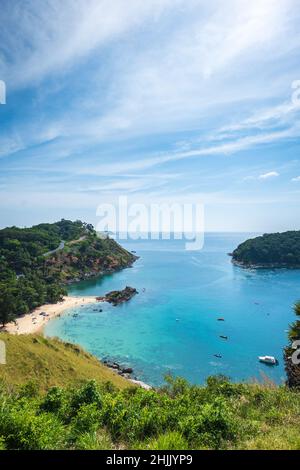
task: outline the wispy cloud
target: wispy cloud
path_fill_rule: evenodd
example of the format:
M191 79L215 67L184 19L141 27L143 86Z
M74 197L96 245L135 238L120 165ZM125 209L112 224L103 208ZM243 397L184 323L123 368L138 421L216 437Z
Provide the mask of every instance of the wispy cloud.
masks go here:
M279 176L279 173L275 171L270 171L272 172L269 172L259 175L258 179L259 178L261 180L265 180L277 177Z
M244 174L261 181L276 178L268 168L280 169L280 159L296 158L297 150L288 154L287 148L298 145L300 134L300 110L291 103L292 82L300 78L299 54L300 46L300 13L298 0L210 0L151 0L144 2L137 0L91 0L48 0L42 3L31 0L25 2L1 0L0 59L1 78L7 82L7 105L1 108L0 146L1 170L7 191L32 191L44 193L43 202L47 201L45 193L51 184L54 193L65 194L68 205L82 197L87 205L100 195L111 197L121 191L142 196L194 193L199 184L210 194L215 194L214 203L218 198L231 200L229 182L233 175L246 192L251 185L240 184ZM295 166L286 178L289 182L298 171ZM260 192L277 185L258 184ZM272 150L281 148L276 157ZM268 151L269 161L264 160Z
M264 173L255 176L253 175L249 175L243 178L243 181L263 181L279 177L281 175L276 171L272 171Z
M31 0L27 1L25 9L23 3L3 0L1 6L2 26L0 35L2 55L2 72L9 85L16 87L31 85L37 80L44 79L47 75L55 73L61 74L64 70L85 57L97 48L121 37L127 32L139 27L144 21L156 19L173 3L169 0L151 0L147 2L141 2L137 0L131 0L126 3L126 9L122 0L117 0L113 2L106 0L66 0L62 2L58 0L50 0L43 5ZM18 24L17 29L11 27ZM7 56L10 60L6 61Z

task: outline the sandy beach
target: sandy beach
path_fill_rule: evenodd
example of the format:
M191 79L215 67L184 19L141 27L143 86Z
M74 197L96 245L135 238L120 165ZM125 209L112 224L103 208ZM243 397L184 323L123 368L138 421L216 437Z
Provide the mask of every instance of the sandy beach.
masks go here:
M47 304L37 308L33 311L19 318L14 322L10 322L5 326L4 330L12 334L29 334L41 332L46 323L51 319L62 314L65 310L73 307L97 302L96 297L79 297L65 296L63 301L55 304Z

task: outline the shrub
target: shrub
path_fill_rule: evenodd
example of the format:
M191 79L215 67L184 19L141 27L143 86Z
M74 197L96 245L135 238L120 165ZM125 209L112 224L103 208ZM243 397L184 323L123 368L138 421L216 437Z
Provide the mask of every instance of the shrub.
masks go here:
M64 447L64 438L65 434L63 426L59 422L56 417L46 413L39 415L35 415L33 411L27 407L25 409L15 408L10 409L6 413L2 413L0 425L0 432L5 438L5 445L7 449L39 450L46 449L58 449Z
M236 427L232 413L224 398L218 397L211 403L206 403L196 415L190 414L179 424L183 433L183 434L191 444L216 448L220 447L223 440L234 439L236 434Z
M95 380L90 380L85 383L79 390L73 393L71 403L71 407L76 410L82 406L80 405L86 404L90 404L95 403L100 409L102 402L102 400L99 388Z
M57 387L51 387L48 391L44 399L40 405L40 409L43 411L54 413L58 413L63 407L65 403L66 400L65 393L61 388Z
M73 419L71 423L74 433L78 434L82 433L91 432L96 432L99 426L100 415L96 403L86 405L82 405L78 411L77 415Z

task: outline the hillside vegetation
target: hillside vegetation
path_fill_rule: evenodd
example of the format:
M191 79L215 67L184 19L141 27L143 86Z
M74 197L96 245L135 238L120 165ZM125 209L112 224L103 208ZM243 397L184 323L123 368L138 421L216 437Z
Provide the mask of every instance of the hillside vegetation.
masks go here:
M65 287L68 283L113 271L129 265L137 258L124 249L116 242L108 238L99 238L92 225L78 221L74 222L63 219L59 222L52 224L42 224L29 228L22 228L13 227L0 230L0 321L3 325L20 315L28 312L45 303L55 303L60 300L62 296L67 294Z
M300 449L300 394L283 387L278 388L271 385L232 384L224 377L210 377L204 387L188 385L183 379L168 379L169 384L162 389L149 391L136 387L127 388L122 390L103 382L89 381L78 387L53 387L41 394L30 384L13 390L3 387L0 396L0 447L8 449L150 449L154 450L209 449Z
M233 262L235 262L245 266L260 267L285 267L300 268L300 231L289 231L282 233L266 234L246 241L241 244L233 251L232 256Z
M190 385L182 378L166 377L166 385L156 390L145 390L135 386L110 370L78 346L35 335L22 335L18 336L1 333L0 338L5 342L7 350L7 365L0 365L0 448L7 449L140 449L167 450L212 449L300 449L300 383L293 382L292 389L285 386L278 387L271 383L233 384L224 376L209 377L205 386ZM286 362L289 385L300 365L292 366L287 347L286 352ZM290 340L299 339L299 320L290 326ZM300 304L295 305L295 314L299 316Z

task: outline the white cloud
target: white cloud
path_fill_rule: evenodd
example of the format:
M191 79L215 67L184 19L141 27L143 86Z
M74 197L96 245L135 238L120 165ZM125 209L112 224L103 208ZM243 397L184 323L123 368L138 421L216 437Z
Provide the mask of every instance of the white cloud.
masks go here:
M272 60L278 68L277 60L299 45L300 41L297 31L297 0L230 0L226 1L186 0L128 0L124 8L124 0L64 0L49 0L46 5L28 0L25 8L16 2L12 7L10 2L1 10L3 27L0 33L0 54L1 70L7 78L9 88L28 85L35 81L63 72L91 54L94 60L108 44L119 53L104 68L100 59L96 69L91 71L91 81L83 88L84 96L78 97L61 110L58 116L52 116L45 129L37 116L37 121L18 129L18 146L14 134L1 147L1 155L49 140L51 136L68 140L61 143L61 155L68 154L73 145L70 140L79 142L81 148L94 142L188 129L202 128L211 116L224 114L222 108L246 100L259 100L276 95L282 86L280 80L257 80L257 70L263 65L273 78ZM292 129L247 137L235 136L232 140L215 146L170 154L132 163L133 168L143 168L170 161L196 156L238 152L251 146L287 138L293 133ZM244 127L258 125L269 120L271 112L267 110L243 121L232 130L240 130ZM102 86L98 83L106 67L110 67L105 109L101 106ZM279 109L272 110L271 115L291 114L288 103ZM172 16L173 22L171 27L167 19ZM127 47L121 43L130 38ZM143 34L150 34L144 41Z
M281 175L279 173L275 171L271 171L271 172L264 173L257 176L250 175L243 178L243 181L247 181L266 180L278 177Z
M279 173L275 171L272 171L264 174L262 174L257 178L261 180L266 180L271 178L278 177L279 175Z
M262 129L276 125L282 124L288 122L295 120L295 114L300 111L300 106L295 106L291 100L292 94L291 92L290 102L286 102L276 106L260 111L249 118L245 119L238 123L229 125L224 127L220 129L220 135L223 139L228 133L229 135L233 132L239 131L247 129Z
M68 0L49 0L46 5L32 0L26 3L26 8L20 3L1 5L2 11L2 35L0 32L1 45L4 51L1 67L9 87L16 86L32 85L33 81L43 78L50 73L62 71L100 46L105 44L140 26L145 20L158 18L161 13L174 2L170 0L150 0L144 3L137 0L128 0L125 7L123 0ZM10 57L7 61L3 57Z
M0 66L10 87L35 87L37 82L49 78L57 78L50 92L45 81L40 88L44 109L36 104L31 115L26 113L0 143L0 157L24 149L28 152L11 159L28 171L30 167L69 178L77 195L79 187L84 201L93 201L101 191L109 197L121 191L133 193L152 190L152 186L169 191L165 184L171 177L161 178L145 174L150 169L186 160L185 171L191 173L193 159L235 154L265 145L293 140L300 137L299 121L289 102L291 81L300 77L298 60L300 40L298 0L198 0L127 0L69 0L27 1L25 6L7 0L7 11L0 11L3 18L0 34ZM79 95L61 93L61 82L71 90L77 79L72 80L71 67L82 65L82 73L87 70ZM273 171L260 175L267 168L262 167L246 170L255 175L244 178L264 181L280 175ZM184 144L177 148L172 143L172 132L175 141L183 136ZM151 134L160 134L163 139L154 139L145 140ZM282 172L277 163L268 162L270 166ZM112 179L127 175L128 179L124 181ZM179 170L170 165L169 173ZM178 192L181 183L172 185ZM99 182L91 177L104 177ZM214 139L208 140L207 135L213 135ZM210 178L209 163L206 171ZM131 155L127 147L133 146ZM222 198L218 192L214 199ZM192 190L187 185L186 194ZM56 104L61 97L61 106ZM139 174L141 181L135 181Z
M291 181L294 182L300 182L300 176L299 176L292 178Z
M203 1L196 2L199 6L193 10L193 17L188 17L188 22L157 43L149 44L139 53L120 76L117 84L118 98L105 117L88 124L89 131L102 134L104 129L130 132L155 132L185 126L201 127L214 107L221 108L228 103L248 99L258 99L274 96L274 87L278 89L279 84L272 79L258 80L255 71L263 63L273 60L288 47L284 37L292 12L291 1L273 0L258 0L250 2L229 0L230 2L213 1L210 7ZM299 34L290 38L294 44L299 42Z

